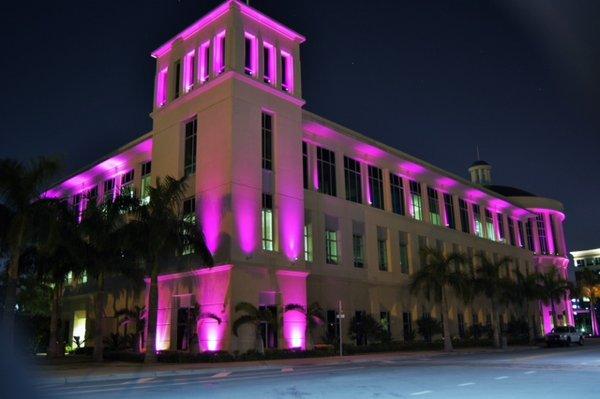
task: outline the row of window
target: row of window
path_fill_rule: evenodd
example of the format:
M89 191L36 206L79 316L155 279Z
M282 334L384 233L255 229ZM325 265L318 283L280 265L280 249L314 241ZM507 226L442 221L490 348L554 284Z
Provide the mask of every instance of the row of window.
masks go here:
M468 202L462 198L458 198L458 215L462 232L524 248L544 254L550 254L549 241L546 232L546 223L542 214L536 216L539 246L535 246L531 221L522 222L507 216L507 224L502 213L483 208L478 204ZM424 193L420 182L408 179L408 192L405 194L404 179L397 174L389 173L389 183L391 204L390 208L393 213L404 215L408 214L416 220L424 220L423 200L426 192L429 215L428 219L434 225L457 229L454 196L449 193L441 193L433 187L427 187ZM337 197L336 164L336 155L332 150L316 146L317 166L315 188L318 192ZM361 204L363 200L363 187L361 162L345 155L343 159L345 192L346 200ZM367 165L367 185L366 200L370 206L380 209L386 209L385 202L383 173L382 169L372 165ZM303 183L305 189L309 189L309 167L308 144L303 141ZM554 245L552 254L558 254L558 238L551 219L549 224Z
M575 263L577 267L592 266L600 266L600 256L596 256L598 257L592 257L581 259L576 259Z
M156 103L157 107L162 107L171 101L192 90L195 86L204 84L209 81L211 75L210 68L212 55L212 68L214 77L221 75L226 69L226 33L224 29L211 40L204 41L197 49L192 49L181 59L176 60L172 64L161 69L157 74ZM273 85L277 85L277 56L275 46L263 40L261 47L263 52L259 52L259 39L254 35L245 31L245 59L244 71L248 76L259 77L259 53L262 53L262 77L264 82ZM279 50L279 62L281 74L281 90L293 94L294 78L294 65L292 55L287 51ZM170 67L173 72L169 72Z

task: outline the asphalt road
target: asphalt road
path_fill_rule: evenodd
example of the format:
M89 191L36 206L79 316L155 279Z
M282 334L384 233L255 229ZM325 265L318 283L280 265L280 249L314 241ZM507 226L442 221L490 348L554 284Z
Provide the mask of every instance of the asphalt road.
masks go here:
M53 398L163 398L408 398L574 398L600 398L600 343L591 343L581 347L539 349L497 353L468 354L421 357L412 359L400 358L365 362L361 361L332 365L284 366L280 368L271 366L252 370L225 367L199 375L160 377L62 384L51 384L36 386L40 397Z

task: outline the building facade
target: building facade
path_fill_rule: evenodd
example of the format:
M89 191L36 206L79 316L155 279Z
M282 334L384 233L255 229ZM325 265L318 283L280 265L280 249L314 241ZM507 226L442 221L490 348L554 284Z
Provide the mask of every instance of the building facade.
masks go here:
M144 189L160 176L187 177L188 189L185 208L197 218L218 266L202 269L193 254L176 264L164 265L159 281L158 350L183 349L181 319L197 304L203 312L218 314L221 322L200 319L197 329L200 350L246 350L256 347L253 330L244 328L237 337L230 332L236 304L243 301L280 312L282 328L264 337L270 347L305 348L309 345L305 315L297 311L281 312L284 305L319 303L327 312L327 323L313 340L334 330L336 313L340 302L348 318L370 314L385 324L393 339L407 339L422 314L440 318L439 309L424 298L410 294L407 284L422 262L418 249L428 246L467 254L471 271L477 267L477 254L483 253L491 259L508 256L514 260L506 274L518 268L524 273L556 267L566 276L568 261L563 227L564 215L561 203L509 187L491 185L491 166L480 160L471 166L469 181L303 109L300 47L305 37L238 1L229 0L155 50L156 72L151 131L48 191L49 196L69 198L81 211L93 192L93 200L110 200L125 189L135 191L145 202ZM69 336L82 336L89 328L92 284L73 284L65 302L64 318L70 322ZM448 322L454 335L462 335L470 325L490 323L489 303L483 298L468 306L453 298ZM145 292L136 292L117 280L107 304L106 331L116 331L115 309L145 304ZM552 328L551 309L541 304L539 310L527 316L542 332ZM558 305L560 323L573 323L573 313L567 302ZM502 316L505 323L515 315L508 310Z
M598 306L593 306L589 298L584 297L572 299L572 305L576 324L578 329L596 336L600 334L598 326L598 315L599 311ZM591 270L600 274L600 248L595 249L582 250L570 252L573 258L573 274L576 281L578 280L578 273L585 269Z

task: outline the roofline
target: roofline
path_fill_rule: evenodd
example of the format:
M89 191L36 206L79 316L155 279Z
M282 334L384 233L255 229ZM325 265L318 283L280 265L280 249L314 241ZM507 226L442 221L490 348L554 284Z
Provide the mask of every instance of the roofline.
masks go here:
M588 255L596 254L600 255L600 248L597 248L593 249L589 249L583 250L571 251L570 253L574 258L576 257L580 257Z
M236 0L227 0L222 4L213 9L192 24L160 46L151 53L152 58L158 58L168 53L176 41L180 39L185 40L194 35L208 24L226 14L232 9L234 5L238 7L243 14L267 26L291 40L302 43L306 40L304 36L287 27L253 8Z
M103 162L134 147L147 139L152 138L153 132L151 131L129 142L115 150L85 166L80 168L68 175L62 178L49 186L46 191L56 188L65 182L72 178L93 168Z
M327 124L332 125L337 132L359 140L365 141L377 147L382 150L402 158L405 158L439 174L454 179L465 186L479 190L493 197L501 199L512 205L516 208L521 209L525 211L532 216L535 215L530 211L517 204L507 197L488 189L481 185L477 185L462 177L454 174L421 159L404 152L396 148L378 141L337 123L329 120L303 108L303 113L314 119L322 121Z

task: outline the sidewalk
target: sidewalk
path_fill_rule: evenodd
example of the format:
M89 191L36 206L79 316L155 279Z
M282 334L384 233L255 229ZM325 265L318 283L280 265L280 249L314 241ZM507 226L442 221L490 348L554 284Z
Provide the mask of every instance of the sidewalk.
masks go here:
M37 383L48 385L141 378L178 376L201 375L225 371L249 371L275 369L286 367L312 366L316 365L323 366L391 360L427 359L432 357L459 356L487 353L500 353L535 350L539 346L513 346L506 349L480 348L470 348L458 349L448 353L440 351L390 352L342 356L269 360L214 363L180 363L172 364L160 363L152 365L146 365L138 363L112 362L97 364L90 361L67 361L63 364L37 364L33 366L37 371Z

